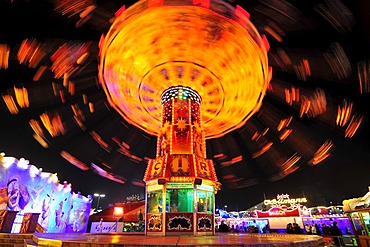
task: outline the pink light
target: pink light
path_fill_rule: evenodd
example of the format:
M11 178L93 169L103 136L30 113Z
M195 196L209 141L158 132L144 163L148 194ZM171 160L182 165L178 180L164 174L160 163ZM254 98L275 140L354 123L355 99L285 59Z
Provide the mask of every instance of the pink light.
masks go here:
M237 4L235 11L235 15L240 18L243 19L249 19L250 17L249 11L248 13L245 9L244 9L238 5Z
M125 5L124 5L116 11L115 14L116 17L119 16L126 10Z

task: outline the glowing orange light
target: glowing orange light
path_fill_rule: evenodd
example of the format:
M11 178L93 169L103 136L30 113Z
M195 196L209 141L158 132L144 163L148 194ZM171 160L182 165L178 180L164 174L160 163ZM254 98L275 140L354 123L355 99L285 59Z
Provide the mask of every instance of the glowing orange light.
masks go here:
M62 157L68 161L73 165L77 167L82 170L86 171L90 169L89 168L86 164L82 162L66 151L62 150L60 153L61 157Z
M352 117L350 122L347 127L345 131L345 137L351 138L356 132L361 124L363 120L363 116L357 116L357 115Z
M256 152L253 154L252 155L253 158L257 158L258 157L270 149L273 144L274 143L270 142L268 143L261 148L258 152Z
M301 156L295 154L292 156L283 163L281 167L282 167L282 172L287 175L291 173L292 173L298 169L299 169L299 165L295 165L301 158Z
M267 26L263 29L268 33L276 40L281 43L282 41L283 43L283 40L281 36L272 28L269 26Z
M345 99L342 106L338 106L337 118L336 119L336 124L343 127L344 126L347 124L350 118L352 112L353 104L352 102L349 102L346 100Z
M283 128L288 127L290 123L293 118L294 117L288 117L290 118L283 119L281 120L277 128L278 131L281 131Z
M44 73L48 68L48 67L43 65L42 67L41 65L35 74L33 78L34 81L39 81L39 80Z
M124 213L123 207L114 207L113 216L114 217L119 218L123 217Z
M18 104L21 108L25 108L29 107L29 103L28 90L26 88L22 87L23 88L18 88L14 87L15 97L16 95L16 100Z
M333 145L332 141L328 140L323 144L315 154L313 158L309 163L309 164L314 165L316 165L322 162L331 156L330 150L331 151L334 147L334 143Z
M8 62L9 58L10 50L9 46L4 44L0 44L0 69L7 69L8 67Z
M287 129L283 131L279 137L280 141L283 141L291 134L292 130L293 129Z
M173 86L181 85L192 88L202 97L202 116L205 138L213 138L221 136L242 126L260 107L271 77L272 70L268 67L267 54L269 47L267 40L261 37L248 18L249 14L240 8L235 8L220 1L212 1L211 5L207 6L207 1L201 1L201 6L195 6L192 2L184 1L180 7L171 5L171 1L157 1L141 0L127 9L120 10L108 33L99 41L100 53L99 79L111 105L130 123L150 134L157 135L161 128L161 119L160 96L163 91ZM216 7L222 3L223 11Z

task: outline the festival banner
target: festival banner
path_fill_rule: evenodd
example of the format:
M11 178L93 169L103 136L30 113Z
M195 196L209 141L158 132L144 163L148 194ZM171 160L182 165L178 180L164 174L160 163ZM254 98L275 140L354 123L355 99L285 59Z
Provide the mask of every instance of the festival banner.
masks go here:
M257 210L257 217L259 218L278 217L287 217L300 216L299 214L299 210L298 208L291 210L286 210L278 207L274 207L267 211L261 211Z

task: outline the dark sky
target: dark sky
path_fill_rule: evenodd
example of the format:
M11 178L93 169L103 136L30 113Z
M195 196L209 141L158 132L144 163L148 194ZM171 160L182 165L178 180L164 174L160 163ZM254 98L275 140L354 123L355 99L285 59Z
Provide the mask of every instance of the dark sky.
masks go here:
M345 199L362 196L368 191L370 168L370 145L368 116L369 98L368 94L359 94L356 67L358 61L369 60L370 34L369 1L365 0L345 1L353 14L355 23L351 31L343 35L336 32L324 20L320 20L323 24L318 26L315 20L319 19L312 6L316 3L324 3L324 1L315 1L308 3L291 3L301 9L304 14L312 16L306 20L313 28L308 30L300 29L301 25L291 27L284 42L280 45L273 41L270 46L288 47L304 52L313 47L317 50L325 50L331 41L341 42L350 60L353 71L349 77L342 80L347 83L338 83L338 81L325 78L317 78L311 82L327 90L335 98L350 97L356 104L356 109L365 115L365 120L358 133L350 140L322 123L304 119L298 119L309 131L306 135L317 133L329 134L335 144L335 150L332 157L323 163L314 167L302 165L298 171L276 182L261 179L257 185L236 189L231 186L223 186L216 196L216 204L221 207L227 204L229 209L245 209L262 201L264 197L275 198L277 194L287 193L294 197L307 197L310 205L339 204ZM28 124L29 119L37 117L37 113L55 108L55 104L44 104L15 116L9 115L1 99L0 140L0 151L4 151L9 156L28 159L35 167L41 167L47 172L57 172L61 182L66 181L72 183L73 189L85 195L95 193L105 193L107 197L100 201L101 205L122 201L128 196L138 193L143 197L145 188L134 186L130 183L119 184L97 175L90 171L84 172L73 166L59 155L60 150L67 147L62 145L64 140L57 140L47 150L40 146L32 137L32 131ZM97 26L87 25L78 29L74 27L73 18L69 19L54 12L52 3L46 1L18 1L0 2L0 43L5 43L16 49L24 38L34 37L41 41L56 39L92 41L99 41L101 32ZM0 69L0 89L4 93L15 84L30 82L35 71L17 63L13 56L7 70ZM127 2L121 1L96 1L100 7L111 11ZM244 7L253 14L255 7L266 1L249 1ZM287 74L277 69L275 74L281 80L289 81L296 76ZM285 113L290 112L273 99L269 99L271 103ZM86 146L84 155L95 155L92 146ZM216 169L220 178L223 171L216 161ZM260 15L254 20L259 24L265 21ZM146 146L139 146L137 152L145 153ZM257 162L248 159L248 165L253 164L262 165ZM350 84L356 85L353 87L346 87ZM225 141L227 149L231 148ZM49 83L53 80L47 79Z

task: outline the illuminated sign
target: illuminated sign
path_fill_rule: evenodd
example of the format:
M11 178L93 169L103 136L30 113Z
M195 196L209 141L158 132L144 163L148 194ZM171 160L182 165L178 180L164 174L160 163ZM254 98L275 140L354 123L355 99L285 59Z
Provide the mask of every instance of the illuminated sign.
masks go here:
M163 187L163 185L150 185L152 186L148 186L147 189L148 192L158 191L162 191Z
M268 211L257 211L257 217L259 218L276 217L290 217L299 216L299 209L297 208L293 210L286 210L279 208L275 208L277 207L273 208Z
M264 205L282 205L287 204L294 205L298 204L307 203L307 199L305 198L290 198L289 194L282 194L280 195L278 194L276 199L268 200L264 200Z
M197 185L197 189L202 190L209 191L213 192L214 191L214 187L209 185L201 184L203 185Z
M191 183L171 183L171 182L167 184L167 188L170 189L168 188L175 189L190 189L194 188L194 185Z
M123 222L118 222L118 225L117 224L117 222L92 222L91 225L90 233L100 233L119 232L123 232L124 224ZM117 230L116 231L116 226L117 226Z

